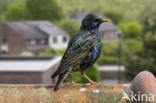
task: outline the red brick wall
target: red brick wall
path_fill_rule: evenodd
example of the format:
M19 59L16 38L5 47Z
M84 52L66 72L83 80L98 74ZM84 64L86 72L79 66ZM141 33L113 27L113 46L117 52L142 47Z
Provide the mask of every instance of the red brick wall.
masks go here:
M0 47L2 44L3 38L7 37L6 38L8 39L9 47L9 54L17 54L22 53L22 52L27 50L26 45L26 40L20 35L12 29L10 28L5 24L1 24L0 29Z

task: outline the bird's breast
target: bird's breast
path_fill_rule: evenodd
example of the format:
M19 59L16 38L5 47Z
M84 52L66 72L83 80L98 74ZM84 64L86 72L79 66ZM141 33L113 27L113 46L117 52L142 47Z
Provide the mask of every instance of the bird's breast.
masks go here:
M92 58L94 58L96 60L99 56L101 49L101 45L96 44L91 52Z
M101 49L101 41L99 32L98 29L95 33L97 39L96 40L95 45L94 43L94 48L92 49L91 54L92 58L95 60L94 63L98 57L99 57Z

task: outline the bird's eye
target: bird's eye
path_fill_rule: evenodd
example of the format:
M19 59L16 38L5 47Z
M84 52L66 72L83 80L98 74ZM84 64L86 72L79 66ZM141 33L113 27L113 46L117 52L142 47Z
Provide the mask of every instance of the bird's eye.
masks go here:
M100 20L98 19L93 20L96 22L97 22Z

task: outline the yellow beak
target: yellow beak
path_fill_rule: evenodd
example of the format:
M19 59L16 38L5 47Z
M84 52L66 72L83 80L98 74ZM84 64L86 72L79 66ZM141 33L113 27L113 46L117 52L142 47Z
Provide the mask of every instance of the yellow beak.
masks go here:
M108 19L104 19L101 21L105 22L109 22L113 20Z

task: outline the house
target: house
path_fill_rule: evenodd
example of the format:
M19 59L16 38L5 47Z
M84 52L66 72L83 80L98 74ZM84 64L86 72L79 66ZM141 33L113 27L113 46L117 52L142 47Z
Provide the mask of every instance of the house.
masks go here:
M64 31L48 21L26 21L14 22L4 21L0 26L0 51L3 53L15 54L19 54L25 51L29 51L36 54L43 50L47 48L56 49L62 49L66 48L69 40L69 35Z
M49 38L48 39L48 44L51 49L65 49L67 46L69 39L69 35L63 30L59 28L53 24L47 21L43 21L45 22L41 21L40 22L38 21L39 22L33 21L29 22L28 23L32 25L33 25L43 32L43 34L44 32L46 36L47 34Z
M112 22L104 22L106 23L102 23L99 28L99 30L102 42L106 43L107 42L117 40L119 36L121 33L120 29L116 27L114 23ZM84 12L78 12L74 13L71 17L72 19L76 19L80 24L83 19L88 13ZM96 14L103 18L108 19L106 17L101 15L97 13L94 14Z
M60 61L61 57L23 57L17 56L19 57L13 56L1 56L0 59L0 84L47 84L56 83L57 78L51 79L51 76L56 70Z

